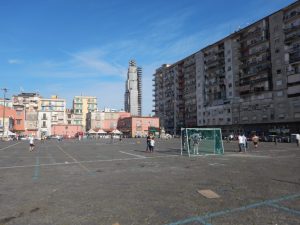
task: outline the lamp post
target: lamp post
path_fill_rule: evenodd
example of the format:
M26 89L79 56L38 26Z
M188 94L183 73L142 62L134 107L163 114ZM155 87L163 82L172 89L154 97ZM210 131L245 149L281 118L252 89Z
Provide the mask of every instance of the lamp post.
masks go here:
M1 89L3 92L3 121L2 128L3 126L2 132L3 130L2 136L2 140L4 140L5 125L5 103L6 93L8 90L7 88L3 88Z

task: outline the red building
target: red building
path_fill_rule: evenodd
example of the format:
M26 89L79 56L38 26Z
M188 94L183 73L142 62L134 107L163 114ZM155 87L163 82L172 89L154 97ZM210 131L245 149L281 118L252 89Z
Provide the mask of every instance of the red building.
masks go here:
M0 109L1 133L3 129L2 124L3 126L3 116L5 112L5 115L4 120L5 130L9 130L13 132L18 133L20 134L24 132L25 128L25 115L24 110L14 110L14 109L6 106L4 111L4 106L0 105Z
M123 134L124 135L130 137L144 137L148 135L150 131L149 128L157 128L158 131L159 129L159 118L157 117L144 117L134 116L132 117L120 118L118 122L118 128Z
M51 134L57 136L57 135L61 136L68 137L72 138L76 136L77 133L82 132L83 132L83 129L81 125L76 125L64 124L66 125L60 124L56 124L58 125L52 125L51 128Z

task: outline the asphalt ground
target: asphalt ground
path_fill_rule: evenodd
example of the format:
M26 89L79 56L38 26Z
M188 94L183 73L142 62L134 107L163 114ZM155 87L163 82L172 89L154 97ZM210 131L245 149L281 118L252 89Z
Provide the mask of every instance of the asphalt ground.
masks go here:
M10 142L0 142L0 225L98 225L182 225L211 224L215 225L238 224L254 225L261 224L300 224L300 150L295 143L260 143L258 149L254 149L252 144L246 153L237 153L237 142L224 143L225 155L207 155L194 157L180 156L180 139L166 140L156 140L155 153L145 153L145 139L132 139L114 140L114 144L106 140L64 140L60 142L48 140L43 143L37 142L35 152L29 152L29 145L28 141ZM217 194L219 198L208 198L200 194L197 190L210 190Z

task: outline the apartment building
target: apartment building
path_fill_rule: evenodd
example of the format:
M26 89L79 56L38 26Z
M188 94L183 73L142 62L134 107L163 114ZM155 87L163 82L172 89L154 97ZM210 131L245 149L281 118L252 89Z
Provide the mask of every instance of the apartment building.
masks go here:
M51 130L51 126L59 124L67 124L66 109L66 100L64 99L60 99L58 96L54 95L50 97L52 98L40 98L39 104L38 119L38 137L47 136L48 136L52 135Z
M196 62L195 55L192 55L172 65L164 64L161 68L157 69L153 79L154 95L155 99L154 110L156 116L160 118L160 125L169 133L179 134L180 128L184 126L194 126L197 122L196 86Z
M21 114L23 110L25 114L25 121L24 134L27 135L37 135L38 131L38 107L39 101L41 97L38 93L21 93L17 95L14 95L12 98L13 104L13 108L20 114Z
M24 111L18 111L14 109L11 107L5 107L2 105L0 105L0 135L2 136L4 130L4 137L6 133L7 134L8 131L14 132L18 134L22 134L24 132L25 128L24 129L25 116Z
M86 130L86 114L90 112L94 112L97 111L97 98L92 96L75 96L73 100L73 117L74 125L81 125L83 126L83 130Z
M2 105L3 107L4 103L6 107L11 107L12 108L13 107L12 100L10 99L5 98L5 101L4 98L0 98L0 105Z
M156 70L154 77L154 111L156 116L160 117L161 125L167 132L176 134L181 127L221 127L225 133L235 133L243 131L249 134L254 131L258 133L286 133L299 132L300 122L300 2L298 1L244 28L239 30L219 41L171 65L164 65Z

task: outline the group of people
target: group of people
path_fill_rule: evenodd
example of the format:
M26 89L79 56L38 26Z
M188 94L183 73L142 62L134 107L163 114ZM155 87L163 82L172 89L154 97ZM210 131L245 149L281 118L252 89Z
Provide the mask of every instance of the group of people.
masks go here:
M147 139L146 152L150 151L148 152L153 152L154 150L155 143L154 136L150 135L148 135L146 141Z
M245 153L248 147L248 143L247 138L244 134L240 134L239 136L238 134L239 151L240 152L244 151ZM255 148L257 148L258 147L259 137L255 134L254 134L251 139Z

